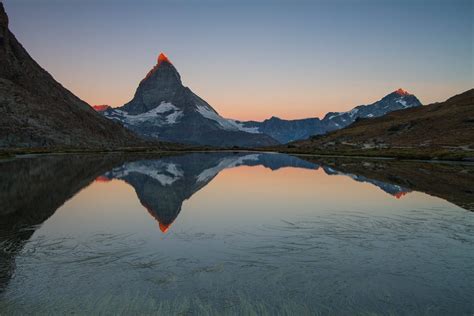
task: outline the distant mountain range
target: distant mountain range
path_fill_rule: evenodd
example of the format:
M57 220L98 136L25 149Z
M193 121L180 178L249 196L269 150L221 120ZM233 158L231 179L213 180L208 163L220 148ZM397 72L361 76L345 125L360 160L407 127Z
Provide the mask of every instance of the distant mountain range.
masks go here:
M417 97L401 89L399 89L387 95L377 102L367 105L360 105L347 112L328 112L323 119L315 118L311 118L295 120L285 120L275 117L273 117L262 122L250 121L243 122L237 121L241 125L246 128L253 128L257 131L268 135L279 141L280 143L284 144L292 141L306 139L314 135L320 135L349 126L357 120L361 118L373 118L382 116L393 111L422 106Z
M321 151L325 152L375 149L386 150L408 151L412 150L421 151L425 150L433 154L437 152L441 155L443 150L468 154L474 157L474 88L465 92L450 98L444 102L393 112L378 118L360 120L345 128L322 136L315 136L307 140L299 141L290 144L293 149L308 152Z
M2 3L0 3L0 148L25 147L78 147L97 148L127 146L143 143L136 135L115 122L106 119L99 115L86 103L74 95L60 84L34 61L8 28L8 19Z
M235 122L224 118L218 114L216 110L187 87L183 86L179 73L167 57L162 53L158 58L157 63L140 83L132 100L120 108L114 108L101 106L96 108L107 118L120 122L126 127L134 131L145 138L158 139L171 142L199 145L208 145L222 147L236 146L249 147L274 145L279 143L269 136L256 132L251 128L246 128Z
M318 135L346 127L360 118L372 118L382 116L393 111L421 106L420 101L413 95L401 89L393 92L376 102L368 105L360 105L347 112L329 112L321 121L318 117L298 120L283 120L276 117L261 122L251 121L241 121L223 118L210 105L193 93L190 89L183 86L179 74L166 56L161 52L157 63L141 82L132 101L117 109L106 105L98 105L93 107L107 118L120 122L140 135L150 138L156 138L167 141L191 144L221 146L242 146L246 147L267 146L278 143L282 144L297 140L306 139L314 135Z

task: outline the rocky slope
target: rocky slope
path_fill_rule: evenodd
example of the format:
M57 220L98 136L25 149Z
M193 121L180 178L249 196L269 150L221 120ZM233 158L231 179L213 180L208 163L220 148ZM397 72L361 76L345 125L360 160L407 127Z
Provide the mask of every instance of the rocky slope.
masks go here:
M474 88L458 95L454 96L443 102L401 111L396 111L379 118L360 120L348 127L322 136L315 136L308 140L291 143L290 147L295 151L312 152L316 151L325 152L348 151L354 150L365 151L377 149L382 152L399 151L422 151L434 155L448 151L461 153L465 156L474 156Z
M96 108L106 117L120 122L126 127L147 138L188 144L217 146L222 147L236 146L251 147L278 144L275 140L265 134L255 133L253 129L247 129L231 120L226 119L221 116L205 101L195 94L187 87L183 86L179 73L170 61L164 54L160 54L157 63L140 83L132 100L120 108L110 108L102 107Z
M118 124L102 117L98 114L87 104L74 95L60 84L34 61L8 28L8 19L2 3L0 3L0 148L26 147L112 147L133 145L141 141L135 135Z
M236 121L246 128L251 128L258 132L266 134L272 137L282 143L287 143L293 141L306 139L314 135L320 135L346 127L361 118L373 118L382 116L390 112L415 107L421 106L420 101L413 95L402 89L398 89L378 101L368 105L360 105L347 112L328 112L323 119L315 118L311 118L295 120L285 120L275 117L269 119L262 122L251 121L243 122Z

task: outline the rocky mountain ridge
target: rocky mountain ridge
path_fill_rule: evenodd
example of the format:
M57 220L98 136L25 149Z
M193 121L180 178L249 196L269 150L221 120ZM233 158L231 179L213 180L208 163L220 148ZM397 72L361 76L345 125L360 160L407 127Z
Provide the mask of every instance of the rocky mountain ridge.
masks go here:
M421 106L421 102L413 95L402 89L398 89L384 97L380 100L368 105L360 105L347 112L330 112L325 115L323 119L316 118L312 118L292 120L286 120L275 117L259 122L255 121L237 122L244 127L255 129L256 132L267 134L277 140L282 144L297 140L303 140L315 135L322 135L332 131L344 128L350 125L359 119L364 118L373 118L382 116L394 111L417 107Z

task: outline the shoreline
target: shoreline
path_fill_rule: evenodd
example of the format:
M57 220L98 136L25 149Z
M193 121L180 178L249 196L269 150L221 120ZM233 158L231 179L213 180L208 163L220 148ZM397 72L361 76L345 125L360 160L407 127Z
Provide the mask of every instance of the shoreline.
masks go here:
M282 154L287 154L299 157L341 158L354 159L389 160L403 161L410 162L440 163L461 164L474 165L474 158L464 157L457 158L448 156L445 158L434 158L426 157L426 154L421 154L417 157L416 153L408 155L389 155L382 152L377 155L372 154L366 155L359 152L351 153L342 153L334 152L322 153L318 152L314 153L279 150L275 148L270 149L260 148L225 148L221 149L215 148L182 148L168 149L148 147L139 147L135 148L96 149L24 149L5 150L0 152L0 161L3 160L41 156L51 155L94 154L154 154L167 155L193 153L242 152L254 152Z

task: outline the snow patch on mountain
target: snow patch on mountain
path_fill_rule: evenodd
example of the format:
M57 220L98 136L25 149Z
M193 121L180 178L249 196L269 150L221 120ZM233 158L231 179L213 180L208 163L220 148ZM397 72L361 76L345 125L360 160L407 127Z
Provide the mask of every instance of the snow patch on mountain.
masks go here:
M225 169L239 166L245 164L245 161L258 161L260 154L250 154L245 156L237 157L228 157L224 158L214 167L207 169L200 173L197 177L197 181L200 182L207 181L211 179L221 171Z
M204 117L208 119L212 120L218 123L223 129L233 131L240 131L257 134L261 132L259 132L258 127L244 127L242 123L230 119L226 119L222 117L213 110L205 106L200 105L196 105L196 109L198 113L199 113Z
M149 111L142 113L134 115L128 113L122 110L115 109L111 109L105 112L104 114L107 118L117 120L129 125L137 125L145 122L152 121L158 125L169 125L176 124L183 115L183 112L173 104L168 102L161 102L159 106L156 107Z
M238 121L230 119L227 119L230 123L235 125L240 131L257 134L262 133L259 131L259 127L245 127L243 122Z
M196 109L198 113L199 113L204 117L208 119L212 120L218 123L223 128L229 130L234 130L236 129L234 125L230 123L230 122L219 115L214 111L208 107L200 105L196 105Z
M176 181L182 178L184 174L180 167L173 163L167 163L159 161L150 161L142 162L144 161L141 161L128 163L118 168L113 169L107 177L122 178L131 175L129 174L137 173L148 176L156 180L163 186L167 186L171 185Z
M179 118L183 116L183 115L182 111L177 110L170 114L166 116L166 122L169 124L175 124L177 123Z
M396 101L398 103L404 106L405 107L407 107L407 103L404 99L403 101L403 98L400 98L400 99Z
M357 114L359 110L358 108L355 108L353 109L348 112L351 117L355 117L353 116Z

